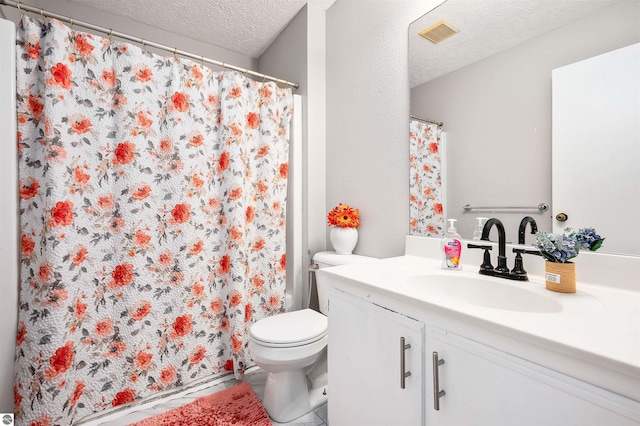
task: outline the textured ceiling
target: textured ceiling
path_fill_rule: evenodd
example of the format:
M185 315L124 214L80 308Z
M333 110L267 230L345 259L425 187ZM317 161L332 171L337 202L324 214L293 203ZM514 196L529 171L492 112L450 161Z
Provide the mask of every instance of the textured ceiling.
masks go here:
M96 9L105 11L217 46L257 59L307 2L316 4L320 7L327 8L336 0L182 0L70 0L71 2L85 5Z
M616 3L621 0L448 0L411 24L409 32L410 82L413 87L500 52L529 40ZM459 30L457 34L439 44L434 44L418 35L418 32L436 23L444 18Z

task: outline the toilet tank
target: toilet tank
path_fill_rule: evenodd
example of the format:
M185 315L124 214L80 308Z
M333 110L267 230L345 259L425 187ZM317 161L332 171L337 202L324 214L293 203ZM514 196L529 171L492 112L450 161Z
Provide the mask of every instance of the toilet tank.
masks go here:
M320 268L324 268L343 265L369 262L379 260L375 258L366 256L351 254L338 254L333 251L317 252L313 257L314 263ZM331 285L324 280L317 274L315 273L319 307L321 313L328 316L328 298Z

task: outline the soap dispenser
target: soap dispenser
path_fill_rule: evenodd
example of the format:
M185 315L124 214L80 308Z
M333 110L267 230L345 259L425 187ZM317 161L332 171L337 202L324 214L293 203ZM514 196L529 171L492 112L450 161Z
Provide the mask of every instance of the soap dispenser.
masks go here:
M442 267L443 269L452 270L461 270L461 264L462 240L455 227L456 219L448 219L449 223L449 226L444 236L441 241L441 246L443 258Z
M477 223L476 227L473 234L473 240L477 241L481 240L482 233L485 221L489 219L488 218L482 217L476 217Z

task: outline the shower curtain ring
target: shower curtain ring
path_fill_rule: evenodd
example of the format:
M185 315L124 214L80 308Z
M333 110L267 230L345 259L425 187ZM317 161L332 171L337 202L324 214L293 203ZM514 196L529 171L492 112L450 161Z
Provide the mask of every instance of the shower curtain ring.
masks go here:
M40 9L40 13L42 18L42 21L43 25L46 24L46 18L44 14L43 9Z
M21 8L21 4L19 0L18 0L16 6L20 12L21 18L24 16L24 12Z
M178 59L177 56L177 48L174 48L174 59L178 60L176 59Z
M110 42L112 41L113 31L110 27L109 32L109 36L108 38Z
M201 56L201 64L203 68L205 66L204 62L204 58L205 57Z
M143 52L147 53L146 52L146 44L145 39L141 39L142 41Z

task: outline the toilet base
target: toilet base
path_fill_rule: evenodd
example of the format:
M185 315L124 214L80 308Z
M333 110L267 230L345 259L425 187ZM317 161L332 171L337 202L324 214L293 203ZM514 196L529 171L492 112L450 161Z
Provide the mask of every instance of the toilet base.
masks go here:
M263 400L263 404L270 417L275 421L281 423L286 423L291 421L312 411L327 402L327 388L326 383L322 385L316 381L313 388L310 387L307 378L303 369L278 372L277 373L269 372L267 376Z

